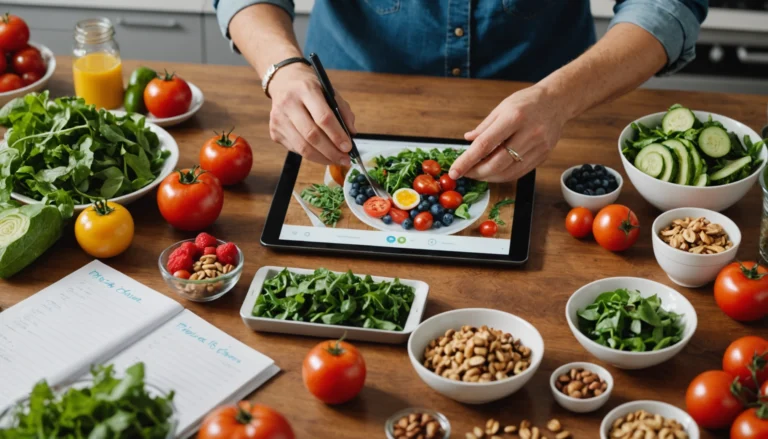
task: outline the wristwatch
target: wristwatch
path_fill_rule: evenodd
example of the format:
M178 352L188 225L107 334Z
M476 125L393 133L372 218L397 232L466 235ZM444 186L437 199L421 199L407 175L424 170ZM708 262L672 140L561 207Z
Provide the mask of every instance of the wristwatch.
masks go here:
M268 91L268 87L275 73L281 68L288 65L295 63L302 63L306 65L310 65L309 61L302 57L293 57L284 60L278 63L271 65L266 72L262 79L262 87L265 94L268 98L272 98L271 97Z

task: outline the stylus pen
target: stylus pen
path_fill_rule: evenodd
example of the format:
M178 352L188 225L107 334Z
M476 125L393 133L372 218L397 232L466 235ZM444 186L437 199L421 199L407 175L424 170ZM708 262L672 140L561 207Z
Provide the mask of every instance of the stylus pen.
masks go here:
M326 101L334 113L340 124L349 138L352 146L349 155L353 162L359 166L362 171L362 173L377 196L387 199L390 198L386 190L374 179L368 174L355 142L344 121L335 98L335 92L324 68L317 54L311 52L309 60L315 71L323 90Z

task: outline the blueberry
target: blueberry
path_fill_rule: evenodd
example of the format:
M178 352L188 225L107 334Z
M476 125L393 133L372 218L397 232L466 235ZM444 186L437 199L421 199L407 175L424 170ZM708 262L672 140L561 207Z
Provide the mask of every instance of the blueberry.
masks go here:
M430 195L427 199L427 201L431 204L429 205L433 205L438 202L438 200L436 196Z
M356 198L358 194L358 190L357 190L353 188L351 190L350 188L349 194L352 198Z
M457 192L463 196L466 194L466 188L462 186L456 188L456 192Z
M593 189L585 189L583 193L585 195L586 195L590 196L594 194L595 193L591 190Z
M594 166L594 170L597 172L603 171L603 172L605 171L605 167L603 165L599 165L599 164Z
M584 184L585 188L590 189L594 189L595 187L594 183L593 181L589 181Z
M616 181L616 177L613 174L607 173L607 179L614 182Z
M572 189L577 183L577 181L575 178L571 177L566 180L566 185L567 187Z
M582 174L580 170L578 169L574 170L569 177L577 180L581 178Z
M467 178L465 177L461 177L456 181L458 187L459 186L466 186L468 182Z
M447 208L446 213L448 213L452 215L456 212L455 211L454 209L448 209Z
M371 197L375 196L375 192L373 188L369 186L368 186L365 191L365 193L367 197Z
M575 191L579 193L583 193L584 189L585 191L585 186L582 184L576 184L573 189Z
M591 165L587 164L583 164L580 169L583 172L592 172L593 169Z
M603 179L601 182L601 186L605 189L608 189L610 185L610 183L607 179Z
M441 221L442 222L444 226L449 226L453 223L454 219L454 218L453 214L447 213L445 213L442 218Z
M402 225L403 229L408 230L412 228L413 226L413 220L409 218L404 220L403 221L401 225Z
M444 225L439 221L434 221L432 227L434 229L439 229Z
M601 186L602 184L602 182L600 178L596 178L592 180L592 182L595 187L596 188Z
M367 199L364 194L358 194L355 198L355 202L359 205L363 205Z
M445 214L445 209L439 204L433 204L430 208L429 210L433 217L440 217L444 212Z
M606 194L606 190L602 187L600 187L595 190L595 195L604 195Z
M360 184L355 181L356 182L351 183L350 187L355 190L359 190Z
M426 211L430 209L430 205L428 201L422 201L417 207L420 212L422 212Z
M383 223L388 225L392 223L392 219L390 215L385 215L382 219Z
M595 173L596 177L604 177L606 174L605 170L597 170L593 173Z
M411 218L414 218L421 212L417 209L419 208L415 208L411 210L410 209L409 214Z
M366 183L367 181L364 175L362 174L358 174L356 178L356 182L360 184Z

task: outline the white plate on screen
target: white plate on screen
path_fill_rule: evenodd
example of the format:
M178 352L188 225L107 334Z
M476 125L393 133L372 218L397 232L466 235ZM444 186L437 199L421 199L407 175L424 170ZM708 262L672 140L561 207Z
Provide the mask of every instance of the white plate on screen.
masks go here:
M483 215L489 203L490 197L490 191L486 191L475 203L470 206L469 211L470 219L463 219L455 217L453 223L448 226L444 226L439 229L431 229L423 231L409 230L414 233L418 233L440 235L449 235L457 233L469 227ZM401 225L393 223L388 225L384 223L379 219L368 216L365 212L362 205L358 205L355 200L348 194L352 184L348 181L350 173L357 167L352 166L346 175L343 188L345 200L350 209L357 218L370 227L383 231L389 231L400 232L404 231ZM381 154L383 157L394 156L405 149L415 150L420 148L417 145L412 147L406 147L386 149L379 151L365 153L361 155L367 170L373 169L373 159ZM454 146L437 146L436 149L448 149L450 148L459 149Z
M145 115L147 121L152 123L160 127L168 127L180 124L188 120L198 112L204 103L204 96L201 90L197 86L190 82L187 82L192 92L192 99L188 111L180 115L167 118L159 118L150 113ZM112 110L117 114L125 114L124 106L119 108L120 109Z

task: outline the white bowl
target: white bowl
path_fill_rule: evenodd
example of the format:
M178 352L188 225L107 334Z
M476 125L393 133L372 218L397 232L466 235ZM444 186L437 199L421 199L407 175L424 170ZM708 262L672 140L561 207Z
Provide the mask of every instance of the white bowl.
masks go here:
M408 341L408 352L412 365L421 379L434 390L454 400L469 404L481 404L501 399L514 393L524 386L533 376L541 363L544 352L544 342L540 334L533 325L519 317L499 310L478 308L467 308L445 312L432 317L421 323L411 335ZM464 325L479 327L483 325L509 333L520 339L522 344L531 349L531 365L520 374L503 380L484 383L471 383L449 380L429 370L422 364L424 351L430 342L445 334L448 329L459 329Z
M697 327L697 315L692 305L682 294L667 286L657 282L641 278L627 277L614 277L595 281L582 287L572 294L566 305L566 318L571 331L582 346L589 352L601 361L622 369L641 369L651 367L667 361L680 352L691 339ZM590 305L602 293L616 290L622 288L640 291L642 297L649 297L655 294L661 299L661 307L666 310L681 314L681 321L684 326L682 340L675 344L657 351L639 352L620 351L601 345L582 334L578 327L577 311Z
M29 40L28 44L39 50L46 65L46 71L41 79L31 84L15 90L0 93L0 106L4 105L15 98L24 96L31 92L36 92L44 89L47 85L56 68L56 60L54 54L50 49L43 45Z
M698 208L681 208L668 211L658 216L652 226L652 238L654 254L658 263L672 281L681 286L693 288L702 286L714 280L722 268L728 264L736 257L741 240L741 233L737 225L725 215L710 210ZM701 254L695 254L673 248L659 237L659 232L677 219L681 219L686 217L698 218L704 217L713 223L721 225L733 243L733 247L721 253L709 255Z
M611 374L604 368L596 364L585 362L572 362L564 365L555 370L552 374L550 380L550 386L554 397L557 403L564 408L572 412L579 413L586 413L595 411L602 407L609 399L614 386L614 382ZM600 395L592 398L580 399L574 398L565 394L558 390L555 384L560 376L567 373L572 369L577 369L581 368L597 374L607 385L606 390Z
M187 82L192 92L192 100L189 109L184 113L176 116L165 118L159 118L149 112L145 115L147 122L150 122L160 127L168 127L180 124L188 120L198 112L204 103L204 96L201 90L197 86L190 82ZM125 108L121 106L118 110L110 110L117 114L126 114Z
M164 179L174 171L178 162L179 156L179 148L173 137L164 129L152 123L147 122L146 126L159 137L159 149L169 151L170 155L166 159L163 167L159 175L148 185L136 191L114 198L109 200L122 205L130 204L149 193ZM11 198L25 204L29 204L38 203L39 201L12 191ZM75 215L90 206L90 204L80 204L74 206Z
M651 414L658 414L665 418L675 420L682 425L686 432L689 439L699 439L700 435L698 426L691 416L683 410L672 405L663 402L643 400L644 401L634 401L623 404L610 411L604 418L600 427L600 439L610 439L609 431L613 423L618 419L629 414L640 410L644 410Z
M739 201L748 191L756 181L760 173L765 168L768 157L768 150L765 146L761 149L760 156L763 162L759 169L745 179L724 185L703 187L686 186L659 180L642 172L629 162L621 151L627 139L634 139L636 133L630 124L625 127L618 140L618 149L626 172L630 180L644 199L659 209L663 211L681 207L697 207L719 211L724 210ZM711 116L713 120L721 122L728 131L733 132L741 139L747 134L755 143L762 138L753 130L744 124L722 115L701 111L692 111L699 120L706 120ZM635 121L651 128L660 125L665 112L661 112L645 116Z
M623 177L615 170L605 166L606 171L615 177L618 184L617 189L610 193L602 195L597 195L591 196L578 193L567 187L565 182L567 178L573 170L580 168L580 166L575 166L566 170L561 176L560 180L561 190L564 198L571 208L584 207L594 213L598 212L602 208L614 203L618 198L623 186Z

